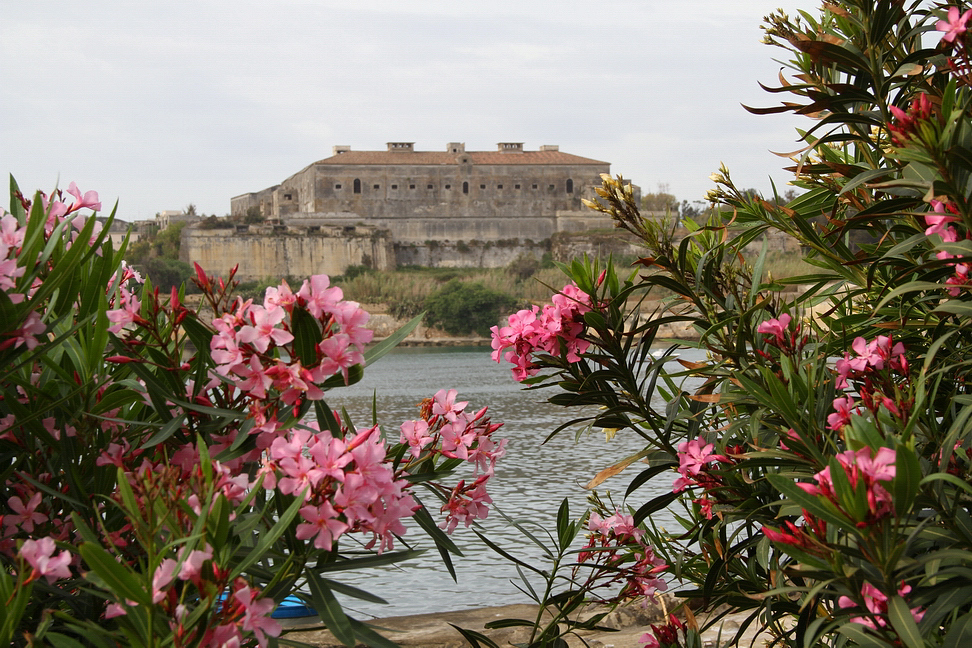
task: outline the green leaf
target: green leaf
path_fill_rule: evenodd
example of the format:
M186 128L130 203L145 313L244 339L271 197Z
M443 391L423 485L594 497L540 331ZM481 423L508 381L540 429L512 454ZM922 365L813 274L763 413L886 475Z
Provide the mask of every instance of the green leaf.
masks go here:
M944 640L942 648L965 648L972 644L972 614L965 614L954 622Z
M334 595L321 578L311 570L306 571L308 586L311 592L315 608L321 621L325 623L333 635L342 643L350 648L355 645L355 633L349 620Z
M334 591L350 597L382 605L387 605L388 603L385 599L353 586L328 579L323 579L324 583Z
M295 306L293 310L291 321L291 332L294 336L294 349L302 365L306 367L315 364L318 358L318 351L317 347L323 339L319 323L306 309Z
M557 516L557 528L559 547L561 551L566 551L576 536L576 527L570 518L568 498L565 497L560 505Z
M93 543L85 542L79 547L79 552L91 571L101 579L108 588L121 598L127 598L141 605L151 605L151 598L137 575L125 566L119 563L103 548Z
M888 617L900 640L909 648L923 648L924 644L921 634L915 621L910 612L907 602L901 596L894 596L889 600L888 607Z
M84 648L84 644L78 641L73 638L63 634L55 632L49 632L44 635L44 639L56 648Z
M903 445L899 445L896 451L895 467L896 471L893 486L893 500L896 513L900 516L904 516L911 508L917 496L922 477L920 463L915 453Z
M419 525L429 536L433 541L447 569L455 582L459 582L449 553L462 556L461 552L448 535L436 525L427 509L424 505L416 511L413 518Z
M472 648L483 648L484 645L488 648L500 648L497 644L488 637L478 632L471 630L461 628L454 624L450 623L449 625L459 632L469 643Z
M379 634L367 624L366 624L348 616L348 620L353 630L356 637L361 640L364 644L373 648L400 648L397 644Z
M385 355L399 344L403 340L421 323L425 313L423 312L405 324L384 340L370 347L364 354L365 360L365 367L370 365Z
M305 500L304 499L305 490L295 495L294 500L271 528L259 534L259 540L247 556L235 566L230 575L230 579L235 578L241 574L251 565L263 557L277 540L287 529L296 517Z
M770 484L790 500L817 517L845 529L854 527L846 518L827 506L818 498L803 491L791 478L777 474L771 474L766 476Z
M534 627L535 623L529 620L509 618L507 619L502 619L488 622L483 626L487 629L496 629L512 627Z
M675 462L665 462L645 469L634 478L626 489L624 497L626 498L632 493L646 483L653 477L664 472L669 471L679 465Z
M318 568L318 572L325 573L348 570L356 570L388 565L418 557L426 552L426 550L405 550L396 552L385 552L379 555L377 554L366 555L362 557L346 559L322 565Z
M181 416L172 418L153 435L140 446L141 449L149 448L159 444L167 440L182 428L184 417Z
M933 482L934 481L945 481L965 491L969 494L972 494L972 485L970 485L956 476L948 473L934 473L924 477L921 481L921 485L925 485Z

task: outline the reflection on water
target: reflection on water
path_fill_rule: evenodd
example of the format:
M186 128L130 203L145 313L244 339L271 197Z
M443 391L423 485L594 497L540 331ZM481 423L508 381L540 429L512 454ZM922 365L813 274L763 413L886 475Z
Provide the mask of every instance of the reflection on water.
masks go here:
M397 442L401 421L418 418L417 402L443 388L457 388L459 400L469 401L470 411L488 406L492 421L505 423L495 437L509 439L506 456L499 462L488 489L496 505L513 518L551 528L561 499L568 497L575 517L587 504L583 485L600 470L643 447L634 434L620 434L608 443L598 430L575 440L575 430L569 428L542 446L543 439L559 425L578 415L544 402L546 391L525 392L512 380L508 366L491 362L488 348L408 348L394 351L366 370L364 379L356 385L328 393L328 405L337 409L343 406L358 427L370 424L373 400L379 422L392 442ZM350 573L340 579L386 599L391 605L383 606L346 599L341 600L350 610L381 617L526 602L527 598L508 581L518 578L515 567L481 544L471 530L459 528L452 537L465 556L454 558L459 583L453 582L429 539L412 524L405 539L431 551L419 558L397 566ZM482 524L486 534L501 547L537 566L542 553L499 516L492 513ZM605 481L599 491L611 490L620 497L637 470L638 463L623 474ZM671 479L661 476L638 490L638 501L644 501L671 488ZM655 519L662 527L675 528L670 515ZM695 360L694 351L682 352L682 356Z

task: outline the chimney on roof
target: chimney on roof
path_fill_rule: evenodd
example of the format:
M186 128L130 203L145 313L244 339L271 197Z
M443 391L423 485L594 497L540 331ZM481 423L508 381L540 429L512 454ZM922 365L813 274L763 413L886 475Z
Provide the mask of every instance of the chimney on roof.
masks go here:
M352 148L348 145L336 145L332 147L332 155L337 155L343 153L350 152Z
M447 151L454 154L465 153L465 144L457 142L451 142L447 144Z
M497 144L499 152L510 153L523 153L523 143L502 142Z
M558 152L559 150L559 145L542 145L539 150L543 152L547 151L554 152Z
M413 150L414 142L387 142L387 151L408 152L412 152Z

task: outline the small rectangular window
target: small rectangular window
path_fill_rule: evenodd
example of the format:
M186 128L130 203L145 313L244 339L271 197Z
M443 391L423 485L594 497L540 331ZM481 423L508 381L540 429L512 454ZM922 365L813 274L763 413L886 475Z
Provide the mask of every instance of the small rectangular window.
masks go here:
M521 187L521 185L520 184L516 184L515 187L515 189L520 189Z
M338 190L342 189L342 185L340 184L335 184L334 188L336 189L334 190Z
M409 189L413 189L413 191L416 187L416 185L412 184L410 184L409 187Z
M380 187L380 185L378 184L374 184L373 187L373 189L378 190Z
M533 184L532 187L533 191L534 190L538 189L538 185L537 184Z
M430 190L433 189L433 185L432 184L428 184L426 188Z
M481 184L480 187L481 190L485 190L486 189L486 185L485 184Z
M548 189L551 191L555 190L555 186L554 184L550 184L549 186L548 184Z
M396 184L392 184L391 187L391 189L396 190L398 189L398 185Z
M502 184L498 184L497 187L497 189L501 190L503 189L503 185Z
M451 185L450 184L446 184L444 188L448 190L451 189Z

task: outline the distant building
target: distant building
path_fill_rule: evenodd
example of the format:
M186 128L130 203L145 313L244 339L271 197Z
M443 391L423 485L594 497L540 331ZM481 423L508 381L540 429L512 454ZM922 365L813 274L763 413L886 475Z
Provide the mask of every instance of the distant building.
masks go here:
M601 186L600 174L610 173L610 163L561 152L558 146L543 146L536 151L525 150L521 142L501 142L495 151L467 151L463 143L449 143L445 151L415 151L413 142L389 142L385 151L354 151L348 146L334 146L333 155L310 165L275 186L231 198L231 215L241 218L255 207L264 218L275 220L312 219L355 221L388 229L396 241L436 239L470 239L491 240L511 238L545 239L558 230L555 220L559 212L585 213L580 198L593 198L593 188Z
M132 223L116 219L112 223L108 231L108 237L111 241L114 250L118 250L120 246L124 241L126 237L129 237L129 245L138 241L140 237L139 233ZM108 218L98 217L99 222L104 223Z
M350 146L334 146L332 156L313 163L277 185L231 198L231 214L237 224L233 230L192 227L183 229L180 254L185 261L198 263L208 271L224 274L236 266L240 280L322 273L339 274L353 264L385 269L401 265L465 267L502 267L525 255L537 258L550 251L554 234L613 228L609 217L582 206L582 198L594 199L603 174L610 173L610 163L561 152L558 146L543 146L531 152L518 142L499 143L496 151L467 151L463 143L449 143L443 151L415 151L413 142L390 142L384 151L353 151ZM249 224L243 219L259 215L263 222Z
M188 222L192 223L200 221L199 217L194 214L188 214L185 212L177 210L166 210L156 213L156 222L158 226L158 231L163 231L173 224L179 222Z

